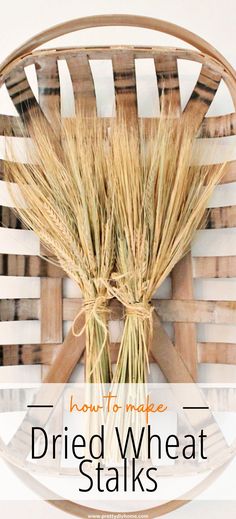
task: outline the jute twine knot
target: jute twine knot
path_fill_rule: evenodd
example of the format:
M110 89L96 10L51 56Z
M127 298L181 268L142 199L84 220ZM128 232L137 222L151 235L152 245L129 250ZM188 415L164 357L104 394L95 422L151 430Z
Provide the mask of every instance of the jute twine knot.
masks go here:
M147 337L144 333L144 329L142 332L143 336L143 343L146 349L144 350L147 362L148 372L150 372L149 363L148 352L150 349L153 338L153 315L154 307L150 303L143 301L145 302L137 302L130 304L125 304L126 314L127 317L132 316L136 317L143 322L144 320L148 321L149 327L149 331Z
M147 320L152 321L152 315L154 308L150 303L146 302L136 302L132 303L129 303L124 305L126 310L126 315L131 316L136 316L142 320Z
M94 318L97 323L103 330L104 336L100 351L95 363L90 373L91 376L100 359L106 345L108 337L108 330L106 322L102 319L101 315L108 311L107 308L107 302L109 298L107 295L98 295L94 298L84 300L82 307L75 317L72 326L72 332L75 337L80 337L84 332L87 326L90 319ZM85 317L85 324L76 331L76 325L79 319L83 314Z

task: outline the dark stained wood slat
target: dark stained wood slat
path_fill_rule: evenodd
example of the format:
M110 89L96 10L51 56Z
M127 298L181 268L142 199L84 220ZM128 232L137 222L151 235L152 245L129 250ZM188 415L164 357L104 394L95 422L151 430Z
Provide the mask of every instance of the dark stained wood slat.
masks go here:
M154 59L158 86L159 97L160 101L160 109L168 114L171 110L175 115L179 115L181 107L180 101L179 80L178 72L177 59L175 56L161 53Z
M41 339L42 343L49 343L53 344L57 343L61 343L63 339L62 320L62 282L61 278L41 278L41 287L40 310Z
M195 381L197 377L197 348L196 327L193 320L191 318L191 322L178 322L179 320L176 315L174 318L174 324L175 346ZM181 300L193 300L193 286L192 263L191 253L189 253L176 265L172 272L172 295L174 308L176 308L176 300L181 304ZM160 318L164 319L163 314ZM183 314L181 318L183 319ZM181 317L181 310L180 315Z
M15 211L11 208L3 206L0 206L0 227L3 227L11 229L24 229L26 228L22 222L17 216Z
M20 117L1 114L0 115L0 136L14 136L18 137L27 136L27 131L22 124Z
M199 137L210 138L225 137L232 136L236 135L236 113L227 114L219 116L205 117L202 123L199 133Z
M75 102L75 108L76 112L82 108L87 114L92 113L96 113L96 98L95 91L94 82L88 57L86 53L82 54L68 56L67 60L67 64L70 74L72 82L74 94Z
M59 117L60 113L60 87L58 67L57 61L56 57L50 55L50 56L38 58L35 63L38 82L39 96L39 104L42 110L47 118L51 124ZM58 120L55 121L58 123Z
M6 345L0 346L0 366L27 365L32 365L51 364L54 356L57 352L60 347L56 345L40 344L34 344L32 345L29 344L25 345Z
M204 118L213 100L219 86L221 79L221 74L217 71L205 64L203 64L196 84L194 89L188 102L183 112L183 116L188 118L196 127L198 129Z
M207 223L207 228L210 229L229 228L236 227L236 206L227 206L229 207L224 207L214 208L209 211Z
M136 87L135 64L133 56L130 52L120 51L115 51L112 57L113 72L115 93L116 105L117 111L121 110L126 113L128 117L132 116L136 118L137 116L137 96Z
M221 256L217 257L196 257L193 259L194 271L194 278L227 278L236 277L236 256Z
M23 120L27 119L27 113L31 111L32 108L36 109L41 112L40 108L28 81L23 65L18 65L18 67L11 72L7 78L5 83L11 98L18 113Z
M31 125L31 117L33 120L36 116L40 118L46 128L52 131L52 127L49 122L41 108L31 88L26 75L23 65L18 65L18 67L13 70L6 79L5 83L8 90L9 94L20 117L29 135L33 133ZM52 137L56 148L59 145L57 133L57 128L53 127Z
M40 303L38 299L2 299L0 302L0 321L11 321L32 320L36 320L40 319Z

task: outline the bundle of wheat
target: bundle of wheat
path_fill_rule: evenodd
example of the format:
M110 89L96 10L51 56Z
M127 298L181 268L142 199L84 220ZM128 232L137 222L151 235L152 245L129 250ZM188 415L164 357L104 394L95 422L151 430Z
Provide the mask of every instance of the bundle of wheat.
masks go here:
M114 377L114 382L144 383L146 379L149 345L152 338L152 307L150 302L153 295L177 263L188 251L196 230L204 225L207 203L214 188L223 174L224 166L194 166L193 163L200 163L200 147L196 145L196 128L193 121L183 116L179 119L171 117L167 111L166 115L162 114L158 123L151 121L147 131L140 122L139 127L121 115L113 125L110 138L111 152L109 157L115 193L115 223L117 247L116 252L116 271L113 275L114 286L110 287L111 294L121 301L126 311L124 330Z
M163 114L159 120L150 122L148 129L127 120L122 111L109 125L95 115L88 118L81 112L75 119L58 121L61 138L59 144L49 126L37 116L31 119L31 130L34 145L30 164L11 163L6 169L6 178L18 184L26 205L17 209L24 222L37 233L41 240L56 257L60 265L79 286L83 294L86 322L87 382L110 382L111 372L106 314L108 297L115 297L124 305L126 312L124 330L113 382L145 383L148 360L148 348L152 338L152 307L150 303L152 296L176 264L187 252L196 230L204 224L207 203L214 187L222 176L224 166L192 166L196 139L196 128L189 118L183 116L179 119ZM114 269L114 252L116 259Z
M90 382L109 382L111 378L111 370L107 324L107 292L104 282L108 282L112 272L114 256L113 197L112 185L107 170L106 155L102 146L106 146L106 131L103 122L94 116L88 120L82 112L76 119L55 121L60 133L60 142L55 139L55 134L43 118L37 116L31 117L30 126L33 146L27 164L13 162L5 171L6 180L18 184L24 203L19 207L19 198L15 199L17 210L24 223L38 235L41 241L54 256L61 267L79 286L84 298L84 304L86 340L86 380ZM77 318L74 324L74 334L82 334ZM10 187L13 198L13 191ZM12 150L8 152L12 155Z

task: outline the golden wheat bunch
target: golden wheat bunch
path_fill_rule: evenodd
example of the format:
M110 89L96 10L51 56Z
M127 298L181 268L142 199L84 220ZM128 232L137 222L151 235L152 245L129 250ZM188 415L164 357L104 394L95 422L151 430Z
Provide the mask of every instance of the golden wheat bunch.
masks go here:
M34 231L48 250L55 256L55 260L77 284L81 290L84 300L86 343L86 380L92 382L109 382L111 378L111 370L107 324L107 290L105 286L110 278L113 266L114 256L113 189L107 170L107 160L105 151L107 140L106 128L101 119L94 117L87 118L82 111L75 119L55 121L60 139L56 139L54 133L44 119L36 115L32 116L30 122L30 129L33 145L26 164L11 162L4 172L7 181L17 183L25 203L20 207L16 199L17 211L25 225Z
M152 338L152 313L151 298L176 264L188 251L196 230L203 226L206 213L207 202L215 186L223 174L223 167L210 166L204 167L193 165L196 136L195 128L190 119L183 116L179 119L161 115L159 122L150 122L148 133L142 123L135 125L121 114L112 125L110 139L111 148L109 157L115 193L115 223L117 247L116 252L116 270L113 276L114 285L110 288L111 294L119 299L126 309L124 329L114 376L114 382L144 383L146 379L149 345Z

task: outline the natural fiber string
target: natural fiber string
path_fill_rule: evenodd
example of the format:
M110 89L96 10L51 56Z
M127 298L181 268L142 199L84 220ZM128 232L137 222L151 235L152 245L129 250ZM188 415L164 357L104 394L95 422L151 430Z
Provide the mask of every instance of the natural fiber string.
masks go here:
M104 337L99 354L92 369L88 375L92 375L100 359L106 345L108 337L108 330L106 325L102 319L101 319L99 314L108 312L107 306L107 302L109 297L103 295L99 295L92 299L86 299L83 303L82 307L75 317L72 326L72 332L75 337L79 337L83 334L86 329L88 322L92 317L96 320L98 324L104 331ZM76 330L76 324L78 320L82 315L85 315L85 322L78 332Z
M148 344L146 345L146 337L143 336L143 341L146 346L145 348L145 355L147 363L148 374L150 371L148 353L150 349L152 343L153 335L153 314L154 308L148 301L144 302L124 303L123 302L125 309L126 317L132 316L136 317L142 321L149 320L149 329Z

